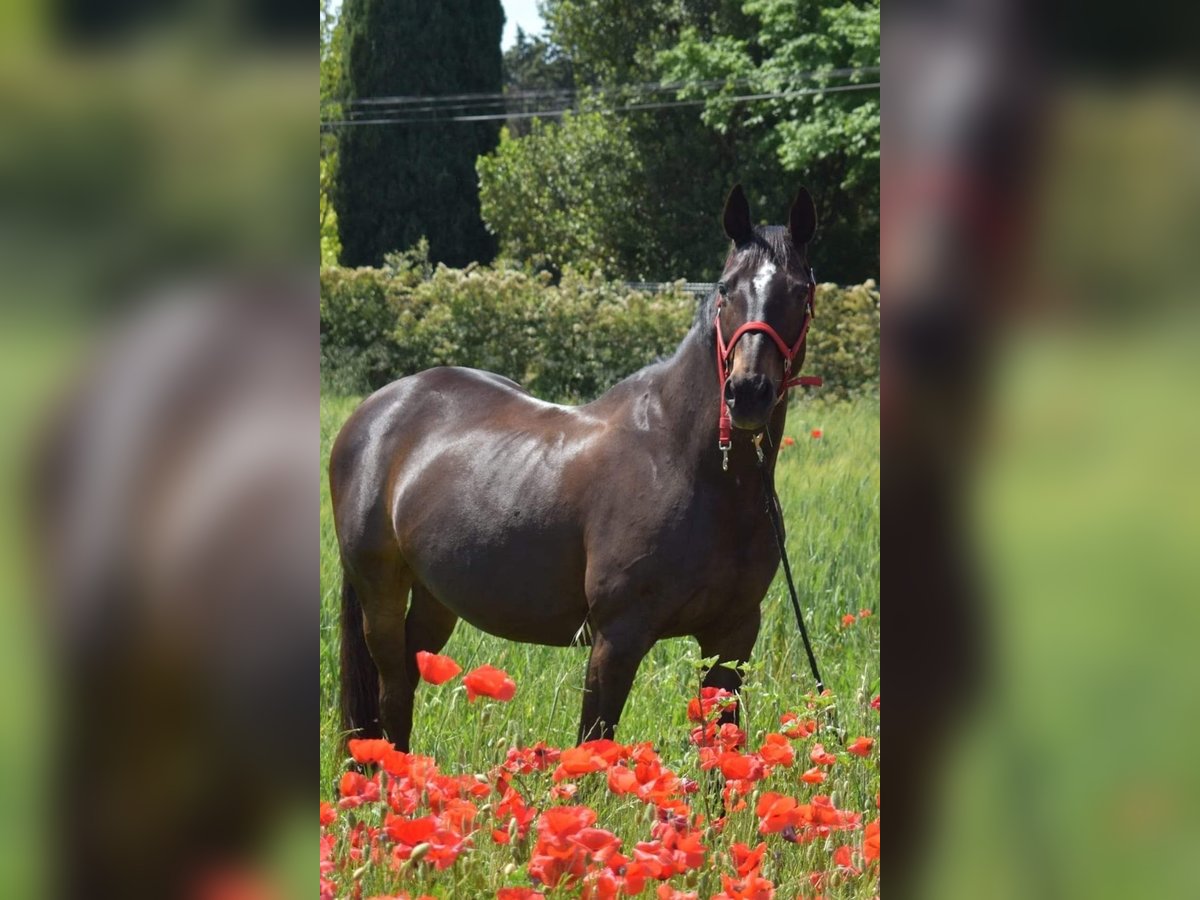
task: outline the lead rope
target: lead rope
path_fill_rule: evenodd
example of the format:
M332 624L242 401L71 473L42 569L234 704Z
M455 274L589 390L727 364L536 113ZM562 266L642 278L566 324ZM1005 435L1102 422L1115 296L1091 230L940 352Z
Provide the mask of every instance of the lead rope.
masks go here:
M825 690L803 618L786 551L778 509L774 501L774 492L769 482L761 443L763 434L759 433L754 440L758 464L763 486L764 500L768 517L771 522L776 539L789 590L791 601L811 670L819 693Z

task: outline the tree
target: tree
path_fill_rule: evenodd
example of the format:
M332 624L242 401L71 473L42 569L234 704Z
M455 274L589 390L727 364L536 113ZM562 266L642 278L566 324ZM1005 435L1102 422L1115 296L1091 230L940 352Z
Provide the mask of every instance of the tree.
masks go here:
M321 0L320 37L320 112L323 120L336 120L342 116L339 83L342 65L342 53L344 30L333 8L332 0ZM341 251L336 213L333 203L333 195L337 165L337 141L335 132L322 130L320 140L319 197L320 231L320 249L322 265L336 264Z
M554 44L539 36L530 37L518 26L515 43L503 54L504 92L511 97L506 108L511 112L523 112L546 108L547 104L560 105L564 108L571 106L575 96L575 85L573 67L569 58ZM506 127L511 135L524 135L530 132L530 119L514 117L508 120Z
M641 163L640 216L654 225L647 259L654 263L653 278L700 277L720 264L726 248L715 219L726 191L738 180L746 185L753 209L781 215L800 182L808 185L817 202L821 224L812 254L823 278L853 284L878 273L879 107L877 91L799 95L796 91L878 81L877 71L836 77L831 70L879 66L879 0L547 0L543 7L550 38L571 59L578 83L601 90L606 106L654 105L658 108L624 114L634 151ZM788 92L791 96L745 102L731 100L737 95ZM664 89L659 82L683 82L679 89ZM701 105L661 107L674 100ZM800 79L796 75L816 70L826 73Z
M702 121L719 135L746 133L763 153L772 155L788 185L800 178L808 182L815 197L821 229L812 250L825 276L847 283L878 276L880 124L879 94L876 89L808 93L828 88L845 88L879 81L880 25L878 0L848 0L835 5L815 0L745 0L742 9L755 23L748 37L708 34L691 24L682 30L674 46L657 54L657 60L664 78L692 84L679 92L680 99L704 99ZM785 94L750 105L729 98L746 93ZM715 92L708 86L715 82L724 85Z
M408 121L383 125L345 125L339 130L334 195L343 265L379 265L386 253L411 247L422 235L428 238L431 259L456 266L493 257L494 245L480 218L475 169L476 158L495 147L499 127L493 122L471 123L449 121L455 111L409 103L399 107L362 104L363 100L385 97L424 97L463 93L499 93L502 83L500 40L504 18L499 0L444 0L435 4L419 0L346 0L341 16L344 30L343 60L339 85L346 119L370 119L373 110L405 108Z
M478 159L483 218L499 239L501 254L559 273L568 263L587 275L597 271L616 277L633 277L645 271L646 230L644 217L640 215L638 192L641 182L641 165L623 121L609 114L564 115L561 124L546 124L534 118L529 135L516 139L506 128L494 153Z

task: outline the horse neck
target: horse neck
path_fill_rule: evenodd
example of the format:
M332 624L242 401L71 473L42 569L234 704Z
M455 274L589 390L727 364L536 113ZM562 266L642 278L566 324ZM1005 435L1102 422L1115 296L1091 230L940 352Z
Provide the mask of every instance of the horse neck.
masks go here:
M661 399L671 431L679 444L682 458L694 462L700 470L719 474L725 483L739 482L749 474L757 478L757 467L751 434L737 429L733 431L728 473L721 470L721 454L718 448L718 426L720 390L716 368L715 329L701 321L690 330L673 357L663 363L656 375ZM768 474L773 474L776 456L786 420L786 402L781 402L772 417L762 444Z

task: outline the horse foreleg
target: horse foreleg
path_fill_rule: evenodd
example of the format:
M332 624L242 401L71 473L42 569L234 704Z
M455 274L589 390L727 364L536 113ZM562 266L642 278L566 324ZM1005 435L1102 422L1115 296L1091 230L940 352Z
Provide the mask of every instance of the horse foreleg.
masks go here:
M721 663L741 665L748 660L757 638L760 627L760 611L756 605L751 613L732 624L697 634L701 655L705 657L718 656L718 663L707 671L703 679L703 686L721 688L737 694L743 681L739 670ZM740 723L739 705L721 714L717 724L732 723L736 725Z
M602 738L612 739L639 665L653 641L644 635L644 625L641 632L637 627L604 629L594 635L587 673L579 735L579 743Z

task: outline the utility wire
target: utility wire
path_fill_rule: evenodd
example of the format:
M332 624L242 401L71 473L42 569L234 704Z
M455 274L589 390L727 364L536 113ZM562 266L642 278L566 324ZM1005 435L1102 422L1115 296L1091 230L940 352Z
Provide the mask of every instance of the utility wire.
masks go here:
M345 119L321 122L322 130L353 126L398 125L436 123L465 123L536 118L554 118L579 110L569 107L559 109L467 115L467 114L440 117L415 118L404 115L389 117ZM879 89L879 81L865 84L856 84L790 91L782 91L691 100L681 100L630 104L597 109L601 112L624 112L671 108L701 106L716 98L728 103L747 102L775 99L789 99L805 96Z
M635 83L588 89L590 95L599 97L639 92L648 93L675 92L698 88L747 87L775 80L782 84L827 77L841 78L856 75L879 74L880 66L867 66L797 72L777 79L769 75L746 76L734 79L714 79L698 81L664 81ZM546 89L503 92L482 92L428 95L397 95L326 101L324 105L344 107L369 106L435 105L465 101L507 101L559 97L576 93L576 88Z

